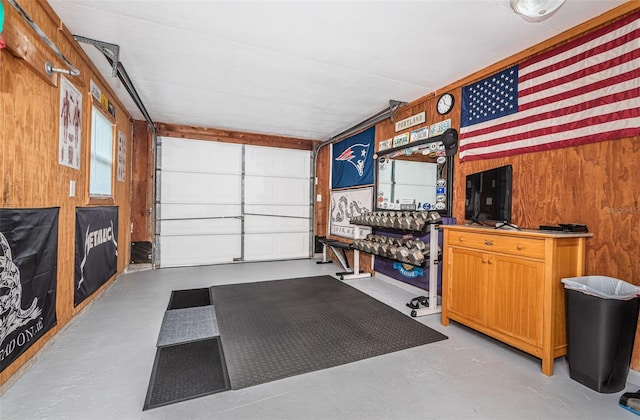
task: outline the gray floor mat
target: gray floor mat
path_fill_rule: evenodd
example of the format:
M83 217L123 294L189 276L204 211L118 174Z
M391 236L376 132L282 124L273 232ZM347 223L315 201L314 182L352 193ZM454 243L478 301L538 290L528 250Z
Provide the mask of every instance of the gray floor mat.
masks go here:
M295 375L336 366L379 355L446 339L447 337L357 290L329 276L314 277L220 286L216 286L211 289L232 389L239 389Z
M162 324L156 346L165 346L220 336L213 305L209 305L190 308L170 310L165 312Z

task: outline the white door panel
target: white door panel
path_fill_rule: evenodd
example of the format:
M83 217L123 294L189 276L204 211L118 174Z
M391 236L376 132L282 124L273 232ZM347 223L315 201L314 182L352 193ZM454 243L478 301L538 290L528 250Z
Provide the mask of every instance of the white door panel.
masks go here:
M222 217L241 216L241 205L239 204L231 205L203 204L197 203L185 204L163 203L161 209L161 215L162 220L179 219L205 218L210 217Z
M162 203L175 203L240 204L241 200L241 175L228 175L200 173L172 172L161 171L161 186L160 199Z
M247 176L245 180L245 200L246 204L259 204L298 205L302 204L309 205L309 179L271 178L251 176Z
M165 220L162 222L160 234L163 236L177 236L200 235L223 235L238 234L241 230L241 222L239 218L237 219L199 219Z
M159 262L161 267L227 263L241 257L241 219L224 219L220 217L241 216L242 145L184 139L162 138L160 155L161 159L159 171L160 187L159 195L160 201L158 228L159 234L160 257Z
M245 172L247 175L268 176L292 178L303 178L308 181L310 177L310 152L301 150L284 149L256 146L246 146L245 151Z
M166 267L228 263L241 256L241 248L240 235L235 234L233 235L170 236L162 237L160 245L160 259L162 267Z
M255 216L247 215L245 218L245 233L289 233L304 233L309 231L309 223L308 219L288 218L268 216Z
M309 232L297 233L245 234L245 260L249 261L274 260L290 258L305 258L309 257Z
M161 170L187 172L214 173L241 174L242 170L242 145L236 144L184 139L168 138L163 137L161 147Z
M310 213L310 205L308 204L282 206L274 205L252 204L245 204L245 214L252 214L282 216L308 218Z

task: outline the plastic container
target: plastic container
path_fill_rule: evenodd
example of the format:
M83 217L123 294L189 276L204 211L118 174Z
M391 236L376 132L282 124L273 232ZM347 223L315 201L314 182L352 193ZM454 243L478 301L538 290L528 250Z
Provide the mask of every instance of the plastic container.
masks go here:
M616 393L625 388L630 365L640 304L640 288L618 279L602 276L587 276L562 279L565 289L567 340L567 359L571 378L600 393Z

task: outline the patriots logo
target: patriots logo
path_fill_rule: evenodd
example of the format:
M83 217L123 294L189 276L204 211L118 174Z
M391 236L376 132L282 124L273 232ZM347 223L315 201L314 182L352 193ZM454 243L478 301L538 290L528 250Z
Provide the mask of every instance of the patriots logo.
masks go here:
M334 160L339 161L347 161L353 165L358 172L359 176L363 176L365 163L369 148L371 144L354 144L348 148Z

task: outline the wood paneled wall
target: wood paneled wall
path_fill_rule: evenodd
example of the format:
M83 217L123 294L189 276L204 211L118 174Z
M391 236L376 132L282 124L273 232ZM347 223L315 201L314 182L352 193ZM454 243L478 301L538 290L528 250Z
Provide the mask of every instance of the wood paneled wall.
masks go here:
M152 228L153 224L152 220L154 169L153 167L154 163L152 130L145 121L134 121L133 128L132 173L132 213L131 220L132 226L131 241L134 242L152 241Z
M130 235L129 223L130 219L131 171L127 169L125 182L117 182L114 174L113 182L114 197L109 204L119 206L119 228L118 237L119 248L117 274L103 287L78 307L73 307L75 211L75 207L91 205L88 194L91 97L89 92L90 80L95 82L116 108L116 131L122 131L127 137L127 166L131 161L132 127L129 116L80 47L73 40L71 33L62 26L47 2L25 1L20 4L64 54L82 73L77 77L66 76L83 95L81 147L81 169L77 170L58 164L58 125L60 95L57 80L50 82L24 60L9 53L16 45L15 37L7 39L8 49L3 51L0 63L0 208L30 208L59 207L57 294L57 325L0 374L0 385L4 384L62 328L101 292L112 283L117 275L123 272L128 262ZM65 68L63 64L16 12L5 2L6 22L11 22L12 30L22 34L29 41L20 43L37 47L57 67ZM70 197L70 181L76 181L76 197ZM116 134L113 147L118 147Z
M560 223L585 223L594 236L587 241L586 275L608 275L640 286L640 259L637 254L640 247L640 184L637 177L640 172L640 136L627 138L544 152L524 154L505 158L484 160L461 163L457 160L454 164L453 215L460 223L464 223L465 176L469 174L508 164L513 165L512 222L524 228L537 228L541 225L552 225ZM554 47L640 8L640 1L627 3L599 17L480 71L400 108L394 117L394 122L426 110L427 125L451 118L453 128L460 129L461 88L529 57ZM436 99L444 92L452 92L456 101L453 112L441 117L435 110ZM376 124L376 141L380 142L402 132L396 133L393 121L387 120ZM318 206L317 232L322 232L322 225L328 217L328 208ZM633 369L640 370L640 342L636 342L632 365ZM318 168L320 185L328 185L329 169ZM417 125L406 131L422 127Z
M260 146L286 148L304 150L312 150L317 142L312 140L264 134L235 131L203 127L196 127L165 123L155 123L157 131L157 136L163 136L177 138L182 138L195 139Z
M316 155L316 177L318 181L316 184L315 223L315 236L326 237L328 234L328 227L330 203L330 189L329 180L331 164L330 157L330 145L321 148Z

